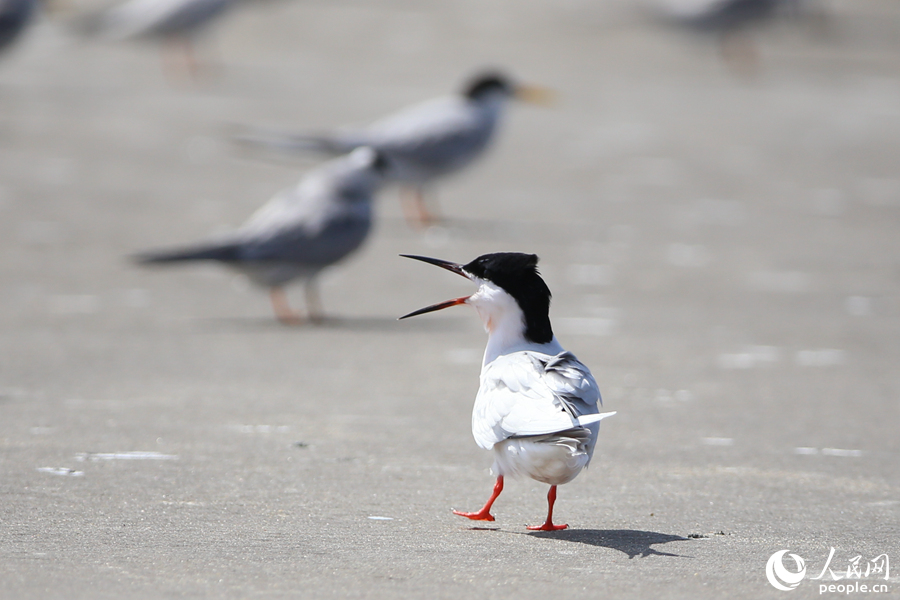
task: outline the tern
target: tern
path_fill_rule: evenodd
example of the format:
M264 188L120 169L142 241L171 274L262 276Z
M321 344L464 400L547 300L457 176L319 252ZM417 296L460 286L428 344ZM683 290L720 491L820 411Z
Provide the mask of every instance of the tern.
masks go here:
M597 383L588 368L560 345L553 333L549 316L551 292L537 270L538 257L534 254L512 253L493 253L481 256L464 265L438 259L412 255L402 256L432 264L468 278L479 287L474 294L438 303L404 315L402 319L462 304L474 306L488 334L478 390L472 415L473 435L479 447L493 451L494 459L492 470L497 477L492 494L482 509L476 512L452 511L458 515L474 520L495 521L490 509L503 489L504 476L526 476L549 485L547 518L542 525L528 526L529 530L554 531L568 527L552 523L557 487L574 479L590 462L597 440L600 421L616 412L599 413L601 398Z
M758 71L760 59L758 45L751 35L752 28L761 28L785 17L796 20L804 16L815 17L817 12L807 6L805 0L667 0L662 8L671 20L701 33L714 34L717 38L720 55L727 65L738 73L751 76Z
M82 20L81 27L88 33L95 33L112 40L121 40L139 38L161 38L171 47L176 49L180 47L184 61L192 76L196 76L198 67L193 50L193 39L211 23L229 10L239 0L125 0L124 2L98 13L92 14Z
M493 139L508 101L513 98L538 104L550 102L552 95L549 90L536 86L514 82L503 73L490 71L479 74L468 81L459 94L435 99L408 107L360 129L347 129L323 134L289 135L258 131L236 136L237 142L287 151L312 151L329 154L341 154L360 146L369 146L384 154L391 162L389 177L411 191L411 202L405 207L408 219L425 225L436 220L424 203L424 189L434 181L468 166L483 154Z
M35 14L37 8L37 4L36 0L0 0L0 52L11 46L16 39L18 39Z
M321 271L345 258L360 247L369 234L372 221L372 199L384 178L386 162L376 151L364 146L345 156L329 161L307 174L295 187L280 192L254 214L243 226L223 238L181 249L145 252L134 257L141 264L160 264L207 260L223 263L244 273L255 283L269 289L273 309L278 320L287 325L301 322L301 317L290 308L283 287L294 279L304 279L308 314L311 320L320 320L319 301L314 279Z

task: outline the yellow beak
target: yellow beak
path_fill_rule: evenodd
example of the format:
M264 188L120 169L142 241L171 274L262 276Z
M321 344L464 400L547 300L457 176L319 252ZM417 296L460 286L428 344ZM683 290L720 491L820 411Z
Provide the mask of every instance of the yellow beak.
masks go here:
M548 88L529 84L521 84L516 86L514 94L515 98L530 103L543 106L550 106L555 104L557 99L557 94L552 90Z

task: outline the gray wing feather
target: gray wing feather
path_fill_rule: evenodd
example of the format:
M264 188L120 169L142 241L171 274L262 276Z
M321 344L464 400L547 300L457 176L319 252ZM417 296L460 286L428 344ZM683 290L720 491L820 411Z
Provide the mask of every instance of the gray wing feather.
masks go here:
M439 99L415 106L373 124L366 132L366 136L371 144L396 159L405 160L423 167L440 171L451 170L468 162L484 149L492 137L496 122L496 114L481 110L478 106L456 97Z
M599 392L599 388L589 370L571 352L564 352L555 356L544 364L544 371L556 384L551 387L556 398L564 409L574 418L598 412L598 405L602 405L602 399Z
M88 33L103 33L114 38L124 38L141 36L168 35L179 33L190 33L204 26L222 13L232 4L234 0L130 0L90 17L81 26Z
M375 148L397 167L393 174L400 179L434 176L462 167L476 157L488 144L495 129L497 115L457 97L441 98L413 106L377 121L365 128L347 129L321 134L286 134L259 129L233 136L236 142L283 152L315 152L333 155L344 154L362 146ZM409 166L419 173L408 173Z
M326 265L337 261L359 247L365 239L371 226L371 199L373 190L368 186L356 187L342 181L341 174L324 170L310 175L294 188L282 191L255 213L237 233L241 241L243 261L277 261L316 265Z
M485 368L473 411L473 435L480 446L487 449L506 438L552 434L579 426L578 417L597 413L600 396L596 383L589 370L570 353L564 352L555 356L527 351L502 356Z
M219 243L210 243L181 248L150 251L137 254L133 258L139 265L160 264L206 260L213 260L223 262L233 262L239 259L240 246L234 242L223 241Z
M265 148L270 150L290 153L303 152L312 152L334 156L345 154L358 147L366 145L363 138L337 134L293 134L260 129L256 129L233 135L232 139L239 144L251 147Z
M310 265L329 265L348 255L359 247L365 239L371 224L370 220L357 218L353 215L343 215L330 219L320 228L312 230L299 223L292 227L283 225L268 231L258 231L241 242L241 260L261 262L286 262Z

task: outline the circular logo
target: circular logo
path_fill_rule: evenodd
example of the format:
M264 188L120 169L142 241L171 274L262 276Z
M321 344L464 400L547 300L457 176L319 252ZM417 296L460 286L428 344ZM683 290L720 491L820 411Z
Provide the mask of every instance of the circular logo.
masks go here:
M796 588L805 576L806 572L805 562L803 558L795 554L788 555L795 560L797 572L792 572L786 569L782 561L783 557L789 551L786 549L774 553L768 560L766 567L766 575L770 584L777 589L784 591L790 591Z

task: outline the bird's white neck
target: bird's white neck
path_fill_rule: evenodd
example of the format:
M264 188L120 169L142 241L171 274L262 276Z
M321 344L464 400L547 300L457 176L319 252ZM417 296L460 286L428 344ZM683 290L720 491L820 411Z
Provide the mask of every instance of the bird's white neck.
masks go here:
M550 343L540 344L528 340L525 336L526 325L523 312L514 298L501 288L488 281L480 281L479 290L466 301L475 308L484 325L488 338L483 360L483 368L495 360L500 356L523 350L534 350L554 355L564 351L554 336Z

